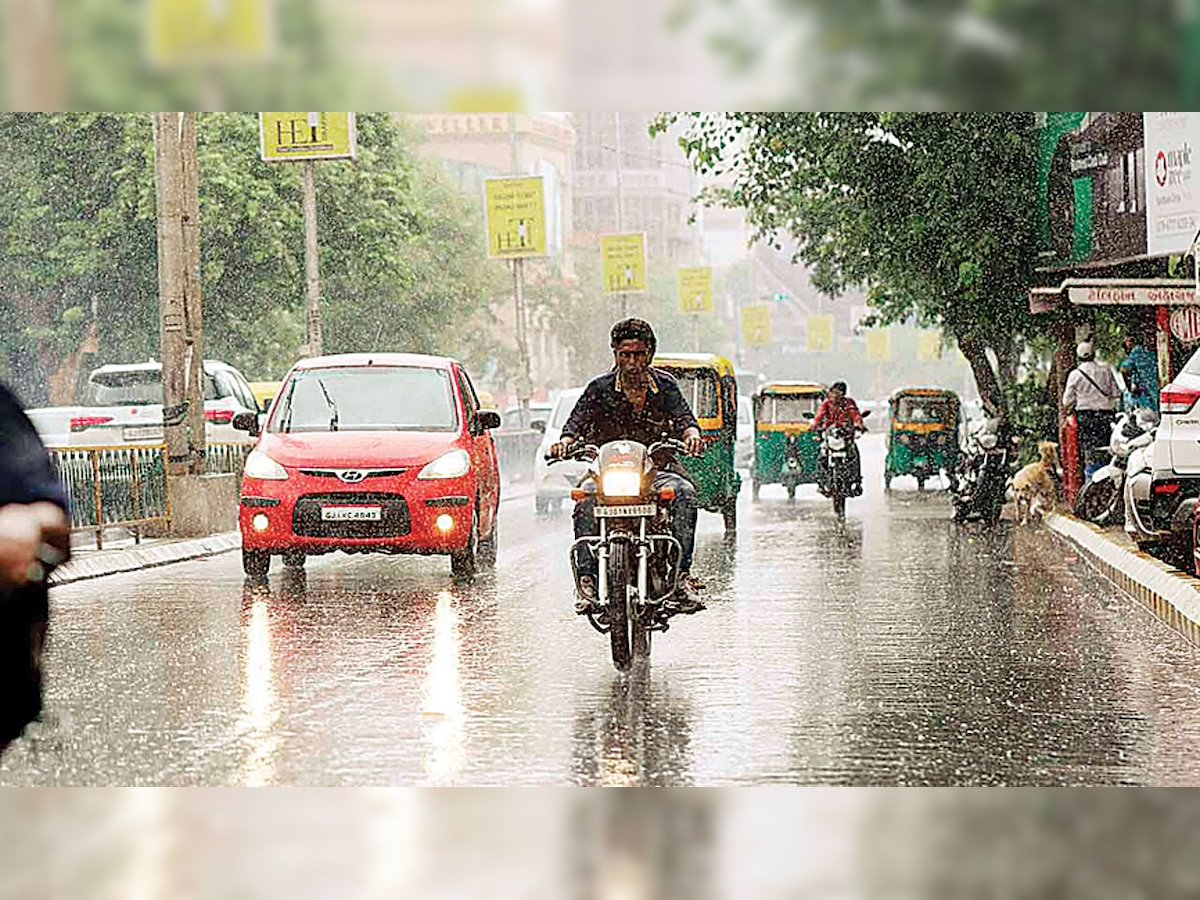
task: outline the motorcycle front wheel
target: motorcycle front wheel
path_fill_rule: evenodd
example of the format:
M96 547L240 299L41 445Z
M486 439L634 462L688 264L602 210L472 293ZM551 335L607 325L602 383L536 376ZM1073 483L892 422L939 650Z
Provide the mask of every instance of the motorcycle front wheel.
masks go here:
M840 520L845 520L845 510L846 498L840 494L835 494L833 497L833 506L836 517Z
M1099 525L1105 525L1112 517L1118 496L1115 484L1111 478L1103 481L1088 481L1081 489L1075 505L1075 512L1078 517Z
M611 543L608 561L607 582L609 591L608 604L608 618L612 660L615 667L622 672L629 668L631 659L630 634L630 621L628 613L628 596L631 579L631 546L626 540L616 540Z

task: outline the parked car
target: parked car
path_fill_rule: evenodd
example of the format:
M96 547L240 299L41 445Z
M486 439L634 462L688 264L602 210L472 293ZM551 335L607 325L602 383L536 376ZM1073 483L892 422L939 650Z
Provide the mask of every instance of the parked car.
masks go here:
M298 362L287 376L259 434L259 416L240 414L234 424L259 439L244 468L239 517L244 572L252 578L267 575L272 555L281 555L286 566L303 567L306 556L336 551L449 555L453 574L465 578L495 561L500 482L491 430L501 425L499 413L481 408L467 371L454 359L422 355L380 353L315 357Z
M749 469L753 462L755 440L751 398L740 394L737 399L738 409L735 449L735 464L738 469Z
M1200 351L1196 351L1173 381L1160 390L1160 421L1153 444L1148 453L1151 469L1148 491L1144 487L1144 478L1129 477L1126 481L1125 500L1127 505L1126 530L1140 546L1167 545L1174 556L1186 566L1192 559L1193 512L1200 494Z
M581 461L571 460L557 462L552 468L544 459L550 446L560 438L562 430L584 388L577 387L563 390L557 397L551 410L542 440L537 450L534 463L535 509L538 515L544 515L552 510L559 511L573 488L587 471L587 464Z
M273 401L278 392L281 382L277 381L269 381L265 382L250 382L249 385L260 408L264 412L268 412Z
M160 443L164 440L162 364L152 359L145 363L104 365L91 372L81 393L79 406L32 409L27 411L47 446L111 446ZM248 443L247 436L232 428L233 417L242 412L259 412L260 407L248 382L238 370L220 361L204 360L203 385L207 443Z

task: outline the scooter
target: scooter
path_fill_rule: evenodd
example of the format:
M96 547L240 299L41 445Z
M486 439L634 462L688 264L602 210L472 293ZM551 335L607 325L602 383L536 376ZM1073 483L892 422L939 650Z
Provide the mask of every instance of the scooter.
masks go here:
M1122 413L1114 423L1109 445L1110 461L1096 469L1080 490L1075 505L1076 515L1103 527L1121 520L1123 516L1123 488L1131 455L1136 451L1149 446L1153 442L1157 419L1152 410L1142 408L1133 413Z

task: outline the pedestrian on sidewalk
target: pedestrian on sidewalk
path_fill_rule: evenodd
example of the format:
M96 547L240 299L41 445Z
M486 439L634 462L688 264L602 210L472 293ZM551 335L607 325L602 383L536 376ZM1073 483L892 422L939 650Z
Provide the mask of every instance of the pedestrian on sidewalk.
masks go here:
M1132 331L1127 333L1124 339L1124 346L1127 354L1118 367L1127 382L1126 406L1132 410L1139 408L1152 409L1157 415L1159 398L1159 376L1157 355L1146 347Z
M0 383L0 511L0 753L40 714L42 702L42 652L48 621L48 591L46 578L52 568L68 558L70 530L67 499L43 443L13 394Z
M1081 469L1086 480L1098 462L1095 458L1097 450L1109 445L1114 412L1123 395L1123 388L1120 379L1111 365L1096 360L1094 346L1091 342L1082 342L1077 347L1078 364L1068 375L1063 397L1063 405L1067 413L1075 415L1078 426L1078 440Z

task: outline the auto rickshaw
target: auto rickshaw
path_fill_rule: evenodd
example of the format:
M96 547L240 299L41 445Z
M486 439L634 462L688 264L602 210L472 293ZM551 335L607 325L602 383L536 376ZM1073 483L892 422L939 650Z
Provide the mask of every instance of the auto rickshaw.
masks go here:
M736 530L736 501L742 480L735 467L735 452L737 417L737 387L733 365L722 356L700 353L656 353L652 365L669 373L675 377L697 420L707 448L701 457L680 457L679 461L695 486L698 508L723 515L726 535L732 535Z
M789 499L794 499L797 485L817 482L820 440L811 430L811 421L825 396L826 388L822 384L799 381L766 382L753 396L753 413L755 434L752 470L752 500L758 500L760 487L765 484L781 484L786 488Z
M900 475L913 475L922 491L929 476L944 472L952 490L955 482L955 471L959 450L960 403L956 393L940 388L904 388L894 392L889 399L890 414L888 444L884 475L885 489L889 490L893 478Z

